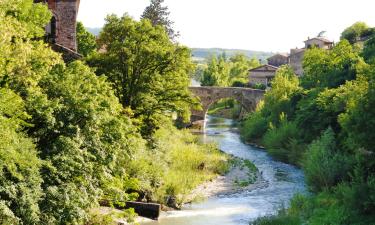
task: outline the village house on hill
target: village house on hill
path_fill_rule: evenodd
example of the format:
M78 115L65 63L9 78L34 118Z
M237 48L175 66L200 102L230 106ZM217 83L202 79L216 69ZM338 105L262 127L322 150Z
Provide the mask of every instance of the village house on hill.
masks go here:
M278 53L274 55L267 59L267 64L253 69L249 70L249 85L252 86L258 85L260 84L269 87L271 82L275 75L278 68L283 65L289 64L294 71L298 76L303 76L303 69L302 64L305 51L310 48L315 47L329 50L333 47L334 43L326 38L325 37L317 36L319 37L309 38L304 42L305 44L304 48L299 48L291 49L289 54Z
M55 51L61 52L65 61L71 61L77 59L81 57L77 52L76 28L77 18L80 2L80 0L34 0L34 3L43 3L48 4L48 8L49 8L53 15L50 23L46 27L46 38L47 42L51 43L52 47Z

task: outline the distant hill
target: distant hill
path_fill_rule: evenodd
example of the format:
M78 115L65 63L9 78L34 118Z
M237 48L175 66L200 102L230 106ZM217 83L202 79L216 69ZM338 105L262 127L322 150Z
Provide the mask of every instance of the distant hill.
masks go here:
M102 29L103 28L94 28L86 27L87 31L88 31L96 36L98 36Z
M202 59L208 58L209 56L216 55L216 56L221 55L224 51L226 55L225 56L230 57L237 53L242 53L251 58L255 57L264 61L269 57L273 55L275 53L270 52L254 51L250 50L236 49L232 49L212 48L192 48L192 50L193 58L197 60Z

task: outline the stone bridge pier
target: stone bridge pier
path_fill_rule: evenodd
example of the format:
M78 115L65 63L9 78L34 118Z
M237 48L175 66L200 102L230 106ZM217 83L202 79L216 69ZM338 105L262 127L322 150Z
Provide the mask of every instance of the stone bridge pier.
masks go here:
M206 115L210 106L221 99L228 98L232 98L238 101L245 110L249 112L254 110L259 102L259 101L263 99L265 91L256 89L245 88L235 87L190 87L190 91L197 97L200 99L202 110L192 110L191 120L192 124L203 123L206 118Z

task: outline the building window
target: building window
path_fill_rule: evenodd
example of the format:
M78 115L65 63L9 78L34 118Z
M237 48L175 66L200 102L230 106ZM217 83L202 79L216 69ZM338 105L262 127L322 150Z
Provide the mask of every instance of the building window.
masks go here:
M57 23L56 18L57 17L53 16L49 24L47 25L46 30L46 36L47 42L54 43L55 43L56 39L56 31Z

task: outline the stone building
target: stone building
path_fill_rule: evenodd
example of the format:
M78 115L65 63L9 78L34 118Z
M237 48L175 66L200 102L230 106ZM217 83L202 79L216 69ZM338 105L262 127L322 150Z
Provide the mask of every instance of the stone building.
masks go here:
M281 66L289 63L289 58L287 54L278 53L272 56L267 59L268 63L268 65L273 65L271 66L279 67Z
M259 67L249 70L249 85L252 86L259 84L262 84L269 88L271 80L275 77L275 76L277 69L281 66L289 63L289 58L287 54L277 53L267 59L268 64L263 65Z
M34 0L34 3L46 3L51 11L53 15L51 21L46 28L46 37L47 41L51 43L53 48L58 51L63 53L64 59L69 58L79 58L79 54L77 54L76 26L77 18L80 2L80 0Z
M250 86L253 86L258 84L262 84L266 86L267 87L271 86L270 85L271 80L273 79L278 68L272 65L263 65L256 68L249 70L249 82Z
M298 76L302 76L303 72L302 62L303 62L304 53L306 49L304 48L300 48L302 49L295 48L297 49L291 49L289 59L289 63L291 67Z
M332 48L334 44L333 42L323 37L319 37L309 38L304 42L306 47L302 48L291 49L289 59L289 63L292 68L294 71L298 76L302 76L303 74L303 68L302 64L304 55L304 52L308 49L314 47L320 48L328 50Z

